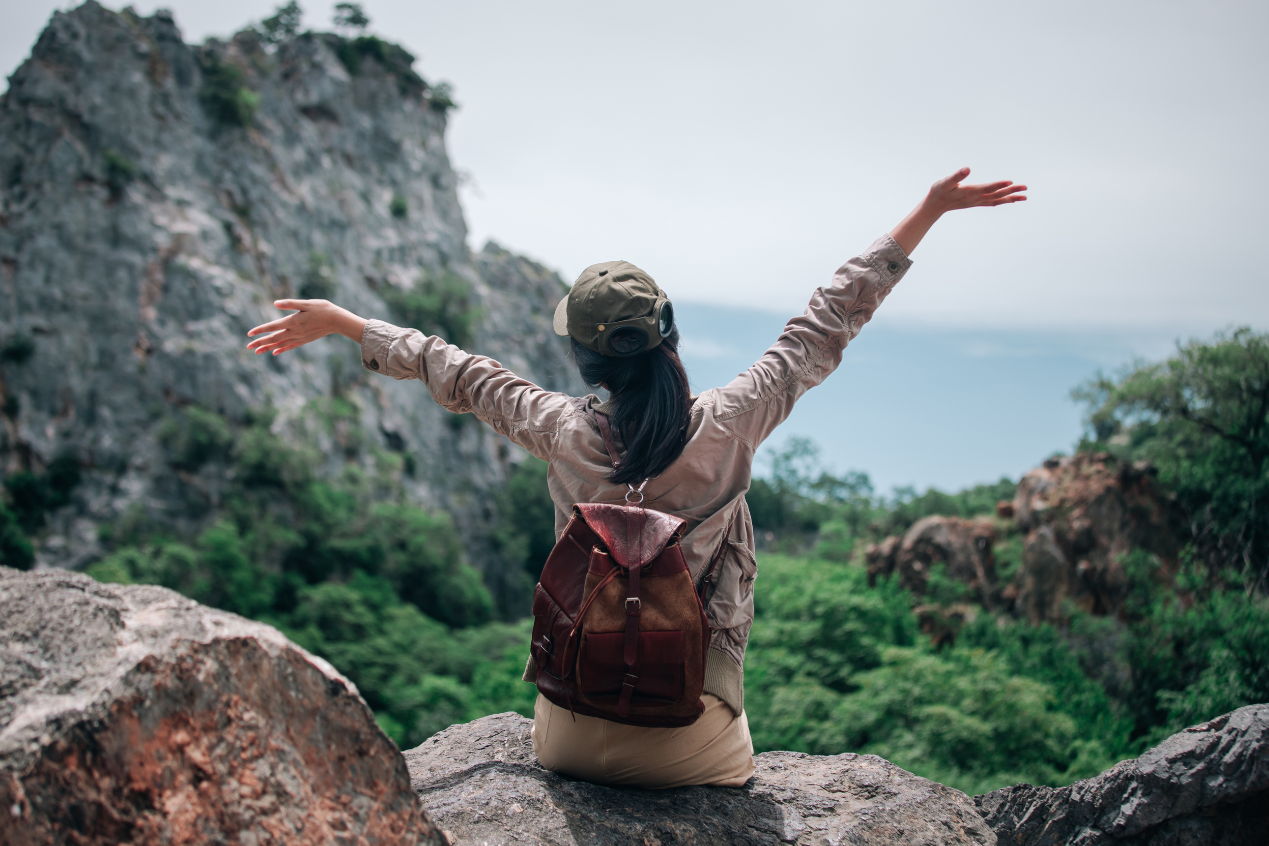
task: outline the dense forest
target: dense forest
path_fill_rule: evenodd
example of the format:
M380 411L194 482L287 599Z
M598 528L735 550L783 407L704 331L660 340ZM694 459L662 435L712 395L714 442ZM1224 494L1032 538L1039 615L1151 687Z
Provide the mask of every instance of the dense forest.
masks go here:
M1018 484L1008 479L954 493L906 490L878 497L865 473L823 473L813 444L793 439L754 484L748 501L762 540L755 623L746 664L746 705L756 749L877 753L917 773L975 794L1016 782L1060 785L1094 774L1184 727L1248 703L1269 701L1269 337L1243 328L1182 345L1164 362L1131 364L1115 375L1098 374L1072 392L1086 408L1088 427L1075 449L1123 462L1147 462L1177 516L1181 543L1176 571L1162 574L1158 556L1133 549L1120 562L1128 582L1124 601L1110 612L1068 605L1056 622L1036 623L991 602L938 565L917 589L868 568L869 550L929 515L982 518L995 526L995 578L1005 583L1024 566L1019 528L1000 511ZM339 479L317 478L311 447L271 434L269 408L243 429L196 405L165 422L160 434L172 472L190 472L209 462L227 462L230 485L208 527L191 541L137 513L99 530L108 554L87 569L101 581L164 584L198 601L270 623L344 672L357 685L388 734L405 749L450 724L509 709L530 715L535 688L521 681L530 621L498 619L488 587L465 559L463 541L447 518L411 505L398 488L351 466ZM497 531L498 547L524 587L526 615L532 584L554 537L543 463L526 459L502 493L511 519ZM56 460L42 473L10 474L0 504L0 560L21 567L33 563L29 538L76 485L76 463ZM315 400L312 417L321 425L347 428L356 417L345 399ZM1 364L20 364L25 351L11 345L0 350ZM943 621L932 637L930 614Z

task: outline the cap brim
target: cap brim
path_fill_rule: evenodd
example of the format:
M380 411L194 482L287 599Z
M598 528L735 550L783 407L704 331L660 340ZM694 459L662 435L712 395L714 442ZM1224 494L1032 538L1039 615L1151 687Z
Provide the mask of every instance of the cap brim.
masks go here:
M553 329L557 335L565 336L569 335L567 324L567 303L569 298L566 294L558 303L553 319Z

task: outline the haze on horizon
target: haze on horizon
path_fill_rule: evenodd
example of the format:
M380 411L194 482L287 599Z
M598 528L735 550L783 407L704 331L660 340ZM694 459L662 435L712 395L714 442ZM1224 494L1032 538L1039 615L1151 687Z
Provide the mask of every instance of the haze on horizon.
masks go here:
M1260 39L1269 28L1269 5L1232 2L1100 3L1077 0L1041 8L992 0L959 5L920 0L865 4L791 2L777 14L767 4L656 1L614 9L576 0L546 2L414 3L374 0L365 4L372 31L410 48L425 79L452 82L460 108L452 113L448 141L453 164L468 178L462 192L474 248L490 237L555 269L568 280L593 261L621 256L642 265L682 301L729 303L782 312L800 310L808 291L905 214L934 179L964 164L975 168L970 180L1008 178L1030 185L1028 203L961 213L942 221L914 254L914 269L886 305L885 319L903 325L1119 332L1157 337L1198 336L1237 322L1269 329L1263 199L1269 186L1269 109L1260 107L1269 61ZM276 3L229 0L215 4L172 0L132 4L143 14L170 7L187 40L222 37L270 14ZM24 59L52 11L78 4L8 1L0 61L8 74ZM307 3L304 26L329 29L333 3Z

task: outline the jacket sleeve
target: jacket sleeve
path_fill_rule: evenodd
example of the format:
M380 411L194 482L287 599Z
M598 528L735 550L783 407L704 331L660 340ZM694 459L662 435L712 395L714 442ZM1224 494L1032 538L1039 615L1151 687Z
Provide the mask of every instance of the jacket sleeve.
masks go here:
M402 327L377 319L368 319L364 328L361 343L362 364L365 369L400 380L418 379L426 385L437 403L455 414L471 412L497 431L539 458L550 460L562 414L573 407L570 395L546 390L512 372L490 357L468 353L436 336L429 336L416 329Z
M840 364L845 349L911 265L911 260L888 233L877 239L867 250L838 268L830 284L816 289L805 312L789 321L779 338L750 368L716 391L715 406L718 420L736 437L754 449L789 415L796 401L809 389L819 384Z

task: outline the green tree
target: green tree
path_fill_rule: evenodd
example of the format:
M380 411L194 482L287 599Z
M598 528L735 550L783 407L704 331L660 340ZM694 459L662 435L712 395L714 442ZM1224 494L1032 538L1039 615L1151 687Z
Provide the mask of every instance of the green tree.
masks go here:
M1088 406L1088 430L1080 449L1105 448L1125 459L1147 458L1158 470L1160 481L1175 493L1180 512L1186 516L1189 541L1211 576L1220 578L1232 571L1235 582L1252 591L1269 590L1269 335L1243 327L1219 333L1213 341L1178 343L1177 354L1157 364L1135 362L1117 377L1100 374L1072 390L1072 396Z
M531 456L521 461L511 473L506 483L495 495L495 506L500 519L494 530L494 539L506 563L523 571L536 580L548 555L555 543L555 512L547 486L547 463Z
M369 25L370 20L363 10L361 4L345 2L335 4L333 22L335 28L349 35L355 36L363 34Z
M19 525L19 520L3 501L0 501L0 564L18 569L29 569L34 562L34 549Z
M302 19L302 10L296 1L292 1L276 8L273 15L263 20L259 26L259 32L264 40L273 44L277 44L292 38L298 33Z

